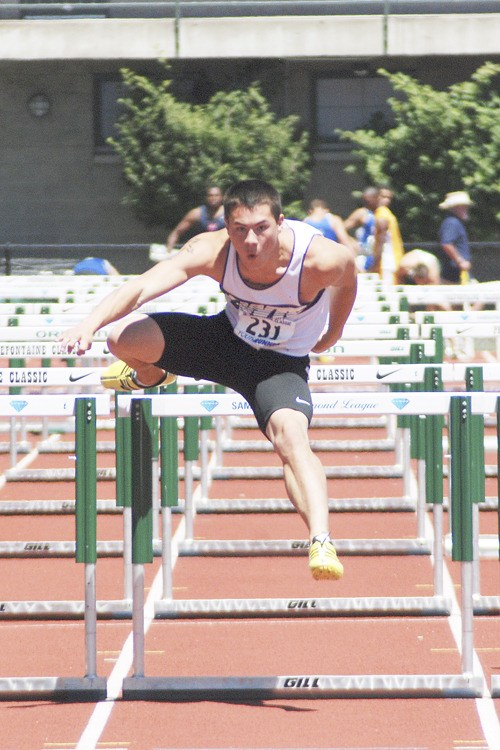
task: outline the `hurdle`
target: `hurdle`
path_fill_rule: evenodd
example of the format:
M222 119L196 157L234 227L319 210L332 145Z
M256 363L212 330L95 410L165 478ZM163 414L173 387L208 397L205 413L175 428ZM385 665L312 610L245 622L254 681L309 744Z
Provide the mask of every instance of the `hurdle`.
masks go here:
M454 559L461 562L464 597L462 624L462 672L456 675L290 675L271 677L204 677L176 678L146 677L144 667L144 623L142 610L144 599L144 565L153 560L152 538L148 528L151 503L151 498L144 504L145 494L141 493L135 526L134 581L133 619L134 623L134 675L123 682L123 698L131 700L152 699L173 700L188 696L245 694L262 698L276 696L301 698L322 697L479 697L482 693L482 678L473 674L473 619L471 573L474 546L471 542L472 528L472 504L469 484L464 481L471 472L470 446L472 413L492 413L500 397L497 393L455 394L451 393L349 394L314 395L315 407L330 413L349 412L369 409L373 412L442 415L449 412L452 441L451 465L454 473L451 496L455 516L454 537ZM204 416L208 407L205 395L190 394L175 397L162 395L144 399L119 396L119 409L140 424L141 431L147 423L145 413L173 417L181 412L186 416ZM227 399L224 394L210 401L210 415L225 413L246 408L231 395ZM231 600L213 601L214 607L197 608L198 601L189 602L190 615L196 617L217 616L216 607L225 607L224 616L229 612ZM346 614L337 601L337 612L320 609L322 615ZM157 603L154 617L165 615L165 608ZM351 615L365 613L359 605L348 610ZM230 616L238 616L242 612L233 608ZM137 467L137 478L141 477L141 468ZM147 445L147 439L142 438L141 445ZM308 613L317 608L318 600Z
M74 421L73 404L84 398L95 398L97 402L97 414L106 417L110 415L110 398L108 394L83 397L79 394L70 395L66 394L33 394L14 398L0 395L0 414L11 413L12 410L30 415L66 416ZM81 619L85 617L85 607L82 601L60 601L3 601L0 610L0 619ZM0 543L0 556L9 558L74 557L78 550L78 541L61 542L45 540L41 542L28 541ZM77 516L79 512L78 497L73 501L23 501L8 503L7 514L11 515L20 513L26 515L33 511L29 504L34 504L34 512L45 512L44 503L49 503L49 513L65 513ZM96 604L98 616L104 618L119 618L131 616L130 602L125 595L124 600L110 601L100 601ZM95 541L96 553L99 557L121 557L124 553L125 542L120 541ZM96 503L96 510L121 513L121 508L115 503L102 501ZM78 481L79 469L77 459L75 469L70 470L69 478L73 481ZM95 482L99 476L99 471L95 468ZM97 445L94 432L94 452ZM75 440L81 442L77 431ZM80 446L75 444L77 456Z
M262 614L266 611L271 615L294 616L301 616L309 614L320 614L320 609L347 613L351 610L373 612L417 614L425 611L426 614L446 614L449 610L450 602L439 595L430 597L391 598L381 601L371 598L354 602L350 600L343 602L331 599L323 601L315 600L310 609L293 610L288 600L266 600L262 602L255 602L250 600L232 605L227 610L228 615L237 611L242 616L255 611ZM225 556L266 554L303 555L307 552L307 544L302 540L263 543L235 542L223 542L219 541L200 543L187 539L179 547L179 554L216 554ZM378 554L383 550L388 554L429 554L430 551L425 540L399 540L389 541L385 546L376 540L365 540L347 541L335 540L337 549L345 554ZM177 397L179 405L186 403L186 399L198 399L198 411L183 416L206 416L208 411L214 417L213 410L218 411L214 404L231 402L234 410L238 412L242 409L249 411L250 407L242 398L226 394L205 396L198 394L182 394ZM173 602L174 613L166 604L160 616L196 616L190 604L188 608L181 602ZM126 416L130 411L130 397L119 394L118 399L119 414ZM214 610L203 601L195 612L203 611L206 616ZM176 397L168 396L168 403L176 403ZM164 568L165 575L170 579L172 572ZM168 564L170 556L166 551L164 564ZM160 397L152 395L153 403ZM171 418L175 413L175 407L172 406ZM199 406L204 401L205 407ZM223 406L221 413L226 413Z
M179 555L197 555L201 554L223 556L287 555L304 555L307 550L307 545L303 540L279 541L221 541L203 542L193 541L192 536L186 535L185 541L179 545ZM430 554L430 548L427 540L418 538L411 540L334 540L339 553L351 555L390 554ZM410 611L417 612L421 606L435 613L446 611L448 604L438 597L434 596L427 599L420 598L415 602L385 601L382 606L383 611ZM260 612L266 607L276 615L280 610L283 615L290 615L290 608L286 599L278 604L274 601L267 604L261 602L257 605ZM235 605L242 616L256 607L250 602L244 605ZM232 400L231 404L236 411L250 407L239 397L239 401ZM366 600L365 606L372 612L381 606L379 602ZM205 400L206 408L212 410L220 397ZM325 604L332 608L337 608L337 602L330 600ZM201 609L208 615L207 608L202 604ZM318 605L314 604L315 613L319 613ZM366 398L369 394L357 394L357 396ZM221 398L234 399L229 394ZM313 400L320 396L315 394ZM183 614L188 612L184 609Z
M109 398L99 395L92 397L38 395L24 397L22 402L11 397L0 396L0 415L7 416L20 410L30 414L55 416L72 414L75 418L77 447L76 482L76 549L75 562L84 564L85 600L77 607L84 610L86 671L84 678L66 677L0 677L0 700L47 699L69 698L92 701L105 699L107 690L106 680L97 675L96 654L96 457L95 445L96 413L109 415ZM14 603L2 602L2 609L4 614L10 609L13 616L22 617L21 608ZM32 601L30 607L46 615L52 609L49 602L40 603L38 608ZM56 609L60 612L62 602Z

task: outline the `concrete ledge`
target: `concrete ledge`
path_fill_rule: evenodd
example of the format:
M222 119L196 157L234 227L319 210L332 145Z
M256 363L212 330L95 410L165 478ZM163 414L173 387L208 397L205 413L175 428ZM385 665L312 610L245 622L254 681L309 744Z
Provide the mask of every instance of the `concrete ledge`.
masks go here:
M435 55L440 56L461 54L465 56L477 54L487 55L500 53L500 13L482 14L470 13L466 15L444 15L392 16L388 18L388 54L392 56Z
M94 59L98 60L171 58L175 56L175 21L171 19L45 19L35 20L0 21L0 60L65 60Z
M464 15L426 15L382 16L301 16L285 17L183 18L178 20L166 18L126 19L108 19L87 18L8 20L0 21L0 60L154 59L283 58L347 58L373 56L419 55L500 54L500 14L468 14Z
M322 16L304 17L256 18L183 19L179 26L179 53L181 58L213 58L226 57L233 58L280 57L285 58L375 56L383 55L383 16L366 17L360 16Z

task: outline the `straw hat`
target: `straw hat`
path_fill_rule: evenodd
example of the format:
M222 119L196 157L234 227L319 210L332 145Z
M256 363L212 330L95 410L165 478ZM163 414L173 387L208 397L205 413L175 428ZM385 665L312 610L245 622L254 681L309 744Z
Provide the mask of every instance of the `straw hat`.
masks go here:
M439 208L443 210L447 210L459 206L469 206L473 204L468 194L464 191L457 191L453 192L447 193L443 202L439 204Z

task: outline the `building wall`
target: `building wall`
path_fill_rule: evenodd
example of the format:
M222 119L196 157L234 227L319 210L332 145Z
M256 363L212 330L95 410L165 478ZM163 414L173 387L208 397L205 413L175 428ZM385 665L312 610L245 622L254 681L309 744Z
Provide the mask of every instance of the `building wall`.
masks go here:
M278 116L297 114L305 128L313 129L312 84L315 75L344 74L348 76L361 65L373 70L381 66L394 70L404 69L438 87L466 78L485 59L500 59L500 14L468 14L463 16L399 17L385 20L381 16L285 18L183 19L180 25L172 19L85 19L0 21L0 167L1 243L121 243L164 242L169 220L161 227L144 227L123 202L126 191L119 162L114 156L97 154L94 145L94 75L116 73L124 65L147 73L157 71L157 58L163 56L172 61L173 70L185 75L201 70L215 88L260 81ZM324 196L335 211L344 216L354 208L353 189L363 187L343 171L351 158L345 146L313 144L313 172L307 197ZM38 91L48 95L52 108L46 117L34 118L27 109L27 100Z

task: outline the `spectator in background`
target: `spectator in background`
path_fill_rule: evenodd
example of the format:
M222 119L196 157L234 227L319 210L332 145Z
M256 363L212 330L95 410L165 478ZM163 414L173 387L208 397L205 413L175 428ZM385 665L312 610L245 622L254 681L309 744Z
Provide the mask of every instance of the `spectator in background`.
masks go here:
M93 257L87 257L73 266L73 273L77 275L120 275L119 271L107 260L103 258Z
M357 262L359 270L369 270L366 265L370 265L370 259L372 258L375 233L375 211L379 204L379 190L375 187L370 186L365 188L362 194L362 200L364 205L354 210L344 221L344 226L347 232L354 232L357 244Z
M468 238L465 223L469 217L469 208L473 203L465 191L448 192L443 202L439 204L439 208L447 213L440 226L439 233L440 250L438 256L441 263L441 274L445 283L458 284L468 281L471 264L471 257Z
M214 186L207 187L206 198L206 203L190 210L170 233L167 238L166 244L167 252L171 252L173 248L177 245L181 237L188 233L195 234L202 232L221 230L224 226L223 194L220 187Z
M438 260L434 254L417 248L404 254L399 264L395 277L396 283L401 284L428 285L437 285L441 284L440 265Z
M320 231L327 238L345 245L348 247L353 245L352 238L348 235L341 217L331 213L325 201L318 199L313 199L309 205L308 214L304 221Z
M390 207L393 197L393 193L391 189L385 186L380 186L378 193L378 206L375 211L375 233L373 253L373 269L368 269L378 273L382 279L389 283L394 283L396 271L404 254L404 247L397 219Z
M406 285L438 285L442 284L439 261L434 254L418 248L404 254L400 262L395 275L395 283ZM430 311L437 310L450 310L451 306L444 300L438 303L434 301L425 305L425 309ZM422 309L417 307L411 309Z

